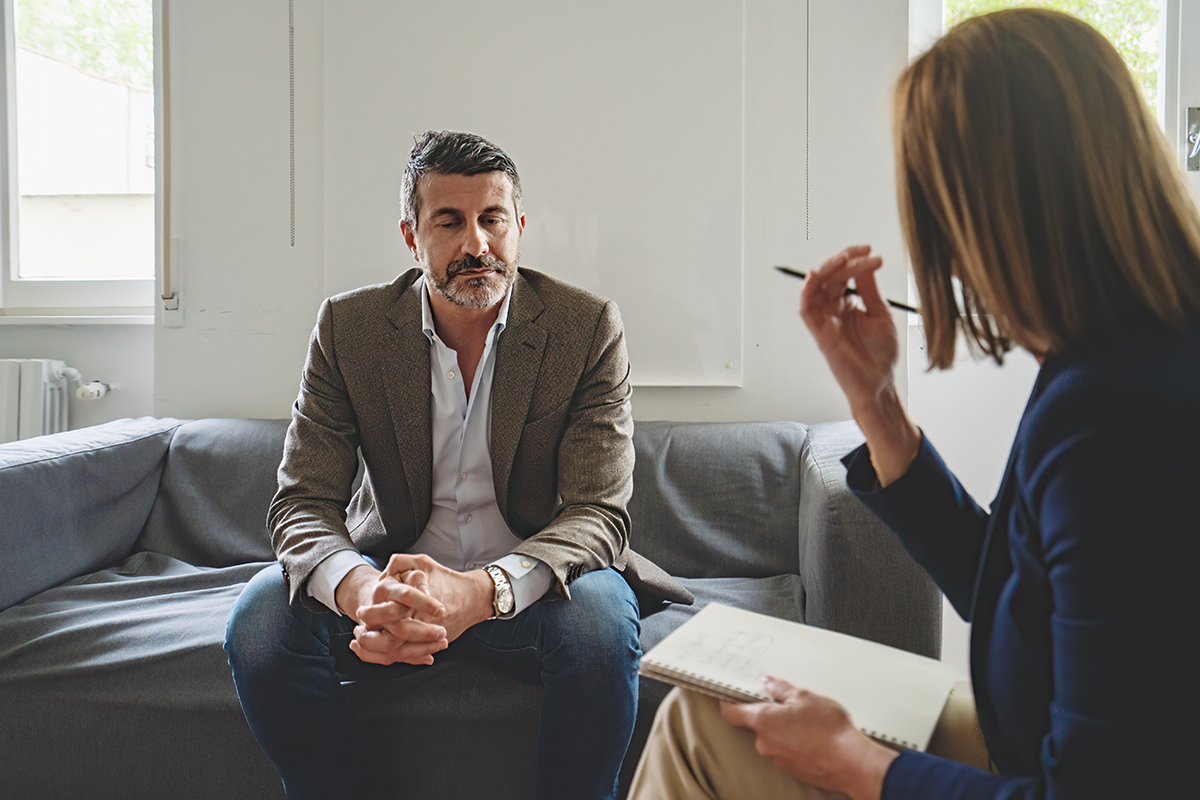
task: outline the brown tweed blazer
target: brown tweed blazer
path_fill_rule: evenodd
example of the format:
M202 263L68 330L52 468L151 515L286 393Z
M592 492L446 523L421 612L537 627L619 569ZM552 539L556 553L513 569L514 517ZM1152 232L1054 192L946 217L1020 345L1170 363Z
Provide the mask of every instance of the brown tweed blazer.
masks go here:
M496 345L491 442L491 458L499 510L522 544L513 551L534 557L552 567L558 592L569 599L569 584L583 573L612 566L623 574L643 602L692 602L691 595L663 571L628 548L630 522L626 506L631 495L634 458L628 363L620 314L612 302L537 272L521 269L516 279L507 324ZM352 548L382 561L412 546L430 518L432 483L430 344L422 332L418 269L411 269L391 283L363 288L326 300L320 309L279 470L279 488L267 515L273 545L289 582L291 602L324 611L302 588L316 565L337 550ZM360 490L351 497L360 452L366 469Z

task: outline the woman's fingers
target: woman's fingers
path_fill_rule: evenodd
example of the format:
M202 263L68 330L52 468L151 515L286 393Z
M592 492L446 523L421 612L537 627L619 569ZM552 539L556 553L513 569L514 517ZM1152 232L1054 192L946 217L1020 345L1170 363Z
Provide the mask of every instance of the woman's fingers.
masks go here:
M846 248L826 261L809 275L802 291L800 313L809 327L820 326L831 316L843 313L850 307L844 299L853 280L857 286L860 280L869 285L870 294L863 297L869 313L875 313L881 308L886 310L886 305L873 281L873 273L882 266L882 258L870 254L870 245L860 245Z
M863 269L855 275L855 285L858 295L862 298L867 314L890 314L889 306L879 290L875 272L882 264L882 259L875 259L879 262L873 267L865 265Z

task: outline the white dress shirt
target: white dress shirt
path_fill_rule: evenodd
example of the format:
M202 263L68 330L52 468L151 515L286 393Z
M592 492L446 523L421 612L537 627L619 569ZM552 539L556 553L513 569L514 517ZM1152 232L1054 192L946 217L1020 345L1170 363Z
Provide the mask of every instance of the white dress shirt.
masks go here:
M511 579L515 603L510 618L541 598L551 586L552 570L540 560L510 552L522 540L510 531L498 509L490 458L492 386L495 363L495 343L506 324L512 289L501 302L496 321L490 330L468 397L455 353L436 334L424 277L417 279L421 294L423 331L430 341L433 472L431 517L409 553L425 553L444 566L459 571L473 570L492 564L501 567ZM371 563L355 550L341 550L323 559L310 576L306 590L311 596L339 614L334 594L338 584L354 566Z

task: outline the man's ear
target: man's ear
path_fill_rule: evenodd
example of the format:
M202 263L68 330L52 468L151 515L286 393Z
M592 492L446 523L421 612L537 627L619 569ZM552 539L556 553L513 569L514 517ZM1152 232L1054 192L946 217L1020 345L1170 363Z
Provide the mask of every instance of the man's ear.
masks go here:
M526 219L524 214L520 214L518 219L519 227L519 231L523 232L526 223Z
M400 220L399 225L404 240L415 260L420 261L415 240L415 232L404 220Z

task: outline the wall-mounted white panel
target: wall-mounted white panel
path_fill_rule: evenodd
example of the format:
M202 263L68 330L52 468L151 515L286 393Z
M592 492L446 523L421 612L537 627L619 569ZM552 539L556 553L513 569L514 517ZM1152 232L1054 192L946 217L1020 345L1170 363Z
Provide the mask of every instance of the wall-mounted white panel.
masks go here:
M743 3L735 0L588 3L517 2L498 7L478 2L396 3L391 0L363 0L325 5L325 224L326 290L331 293L386 280L413 263L397 231L397 192L413 134L428 129L469 130L490 138L514 158L522 175L527 222L521 262L613 298L623 310L635 384L739 386L742 376Z
M746 0L743 296L745 372L740 390L717 387L637 387L633 400L636 419L737 420L789 419L813 422L848 418L849 407L797 312L801 283L776 273L771 265L786 264L808 271L847 245L870 243L886 262L878 277L884 294L901 300L906 296L906 275L896 207L889 112L893 85L907 60L908 0L857 0L853 3L818 0ZM906 350L897 368L901 392L906 393Z
M179 239L180 267L171 287L178 292L184 325L156 328L154 410L160 416L286 417L298 390L307 342L322 296L323 227L321 223L322 1L207 0L203 3L170 3L170 40L172 176L171 237ZM291 158L293 141L297 152L294 169Z

